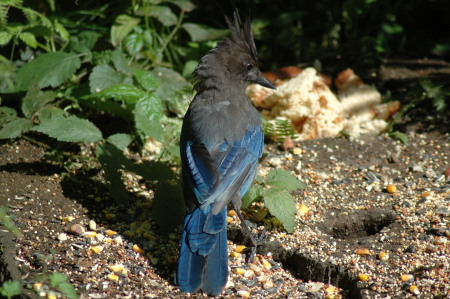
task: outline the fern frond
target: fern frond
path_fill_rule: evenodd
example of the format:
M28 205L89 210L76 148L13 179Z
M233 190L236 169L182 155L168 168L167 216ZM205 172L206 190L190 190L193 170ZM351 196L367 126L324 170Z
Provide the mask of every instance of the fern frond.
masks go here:
M46 17L40 13L34 10L28 8L22 7L21 8L21 9L25 16L32 26L41 25L48 28L53 28L52 22Z
M285 118L279 117L271 121L263 120L263 131L265 136L277 142L283 142L288 136L292 139L296 138L298 134L293 126L291 121Z
M22 4L23 0L0 0L0 27L6 26L7 24L8 12L10 7L20 7Z

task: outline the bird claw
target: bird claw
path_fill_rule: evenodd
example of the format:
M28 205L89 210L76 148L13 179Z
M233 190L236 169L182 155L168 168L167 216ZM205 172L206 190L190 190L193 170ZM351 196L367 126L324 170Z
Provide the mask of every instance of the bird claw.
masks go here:
M265 235L266 229L264 228L263 227L262 231L257 233L258 234L253 234L250 230L246 230L248 233L250 239L251 247L249 247L249 251L247 254L247 263L252 263L256 255L257 246L261 245L266 239L266 233Z

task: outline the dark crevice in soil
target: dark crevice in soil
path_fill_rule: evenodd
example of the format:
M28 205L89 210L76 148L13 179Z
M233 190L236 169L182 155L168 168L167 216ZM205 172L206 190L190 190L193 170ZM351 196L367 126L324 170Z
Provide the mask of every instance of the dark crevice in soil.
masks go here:
M13 236L10 232L0 231L0 242L1 246L0 255L0 282L4 282L10 280L22 281L22 276L19 270L15 261L15 248L16 244L13 240ZM38 297L35 293L29 290L22 288L22 294L17 296L12 297L15 299L37 299ZM1 296L0 294L0 298L8 298L5 296Z
M380 232L383 228L388 226L394 222L395 218L392 212L381 209L370 209L370 210L359 213L344 215L330 219L324 223L317 226L319 230L337 239L357 239L373 235Z
M296 276L306 281L311 280L335 285L343 289L350 298L362 299L368 297L365 292L367 286L359 281L358 277L350 273L347 269L340 266L318 260L301 253L294 249L286 249L277 241L270 242L264 242L256 249L259 254L266 255L270 252L274 260L282 263L283 267L289 270ZM395 217L392 213L380 208L375 208L365 211L359 211L354 213L333 218L322 224L315 227L325 233L330 235L338 241L347 241L352 242L356 239L375 235L395 221ZM234 242L240 244L249 244L249 239L245 232L239 227L234 227L228 230L228 238Z

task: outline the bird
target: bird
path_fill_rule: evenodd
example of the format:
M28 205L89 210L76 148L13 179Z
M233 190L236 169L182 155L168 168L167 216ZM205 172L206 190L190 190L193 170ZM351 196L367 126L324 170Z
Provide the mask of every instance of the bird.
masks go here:
M223 39L206 55L201 58L193 73L195 95L184 117L180 138L181 173L184 198L187 210L183 225L175 280L183 292L194 293L200 290L212 296L221 294L228 280L227 227L227 206L230 202L245 226L244 220L240 212L241 199L253 184L257 172L258 160L263 153L264 145L261 116L246 95L246 89L251 82L270 88L275 89L274 85L264 77L259 69L259 62L248 16L242 23L237 10L233 14L233 19L225 18L230 30L230 36Z

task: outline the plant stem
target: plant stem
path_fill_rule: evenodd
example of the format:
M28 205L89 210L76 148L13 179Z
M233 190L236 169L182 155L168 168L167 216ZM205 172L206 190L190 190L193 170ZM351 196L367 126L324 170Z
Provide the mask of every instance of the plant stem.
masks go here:
M163 52L166 48L170 42L173 38L173 37L180 28L182 23L185 11L185 10L182 9L177 23L172 31L169 35L168 37L165 41L161 49L161 52Z

